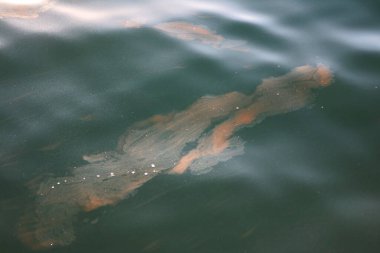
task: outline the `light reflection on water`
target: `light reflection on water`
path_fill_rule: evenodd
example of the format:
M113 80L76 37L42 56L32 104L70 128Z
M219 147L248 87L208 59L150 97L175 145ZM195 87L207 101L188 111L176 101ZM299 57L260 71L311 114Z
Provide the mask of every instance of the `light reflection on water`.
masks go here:
M380 217L378 160L379 97L380 87L378 69L380 65L379 53L378 11L354 0L349 1L343 6L338 0L312 4L301 1L275 1L265 2L239 1L140 1L37 1L28 1L35 6L49 2L49 8L31 9L29 18L3 17L0 22L0 162L2 200L18 194L28 196L23 189L25 182L37 175L48 173L65 174L70 167L82 164L81 156L111 149L116 145L118 136L131 124L155 114L182 110L203 95L223 93L234 90L252 92L262 78L281 75L297 65L323 63L334 71L334 86L322 93L312 108L290 115L286 115L242 131L240 135L246 142L246 154L223 164L211 173L202 176L162 177L143 187L137 195L116 206L91 214L94 221L99 215L99 223L83 225L79 242L67 251L76 252L81 246L92 252L99 251L94 240L97 231L115 245L107 244L107 248L118 252L127 248L134 252L176 252L181 244L208 253L222 244L218 252L278 252L287 247L291 251L377 252L379 247L376 241ZM156 29L156 25L169 22L184 22L204 29L231 42L243 42L249 53L214 47L200 40L186 41ZM11 233L16 217L0 211L1 235L10 242L0 244L0 250L13 251L21 247ZM0 202L2 210L18 210L21 203ZM127 29L124 25L129 19L141 25L136 29ZM0 16L1 6L11 1L0 1ZM151 232L152 225L158 233Z

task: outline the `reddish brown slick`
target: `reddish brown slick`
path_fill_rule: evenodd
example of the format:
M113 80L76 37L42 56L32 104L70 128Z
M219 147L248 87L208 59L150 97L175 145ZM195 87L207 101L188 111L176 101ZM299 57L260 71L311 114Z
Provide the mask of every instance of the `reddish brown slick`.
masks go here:
M18 228L18 236L24 243L32 248L37 249L68 245L75 240L73 224L79 212L91 211L102 206L115 204L125 198L132 192L160 173L180 174L189 171L195 174L200 174L208 171L215 165L243 153L244 149L244 143L235 134L240 128L254 125L269 116L290 112L304 107L312 102L315 96L313 90L327 86L331 83L332 75L325 66L301 66L280 77L266 79L259 85L253 93L248 95L237 92L231 92L223 95L201 97L185 110L165 115L156 115L148 119L134 124L120 137L119 144L116 150L90 156L84 156L88 164L74 169L71 176L63 177L49 178L34 186L36 197L35 202L20 220Z

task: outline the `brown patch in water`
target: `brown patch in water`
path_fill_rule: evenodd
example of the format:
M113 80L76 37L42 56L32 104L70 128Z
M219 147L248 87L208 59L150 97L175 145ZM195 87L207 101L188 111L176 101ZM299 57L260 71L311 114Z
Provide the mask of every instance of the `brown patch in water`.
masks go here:
M151 27L168 35L175 38L185 41L196 41L206 45L209 45L215 48L226 49L234 51L245 52L251 51L245 46L246 42L242 41L234 41L225 39L224 37L211 30L204 26L189 23L185 22L175 21L170 22L166 22L157 24L150 26ZM132 29L137 28L143 27L143 22L139 22L134 20L126 20L123 25L126 28Z
M49 144L38 149L40 151L46 152L50 151L54 151L55 150L61 146L63 142L61 141L56 142L51 144Z
M177 38L183 40L196 40L201 42L205 44L209 44L217 46L225 39L223 37L209 30L204 27L184 22L169 22L165 23L159 23L153 27L169 35Z
M83 121L87 122L96 120L96 116L93 114L86 114L88 115L84 115L80 117L80 120Z

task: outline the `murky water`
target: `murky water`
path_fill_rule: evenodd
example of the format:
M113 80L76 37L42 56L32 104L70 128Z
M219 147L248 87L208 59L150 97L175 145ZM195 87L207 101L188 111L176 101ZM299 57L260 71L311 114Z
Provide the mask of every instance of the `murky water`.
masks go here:
M380 248L380 153L379 137L380 117L380 58L379 5L374 1L280 1L186 1L61 1L57 0L11 1L2 0L0 7L0 252L31 252L35 249L47 248L48 252L347 252L378 252ZM307 78L287 74L297 67L306 65L325 70L314 72ZM325 87L311 93L307 89L313 82ZM283 79L269 79L286 75Z

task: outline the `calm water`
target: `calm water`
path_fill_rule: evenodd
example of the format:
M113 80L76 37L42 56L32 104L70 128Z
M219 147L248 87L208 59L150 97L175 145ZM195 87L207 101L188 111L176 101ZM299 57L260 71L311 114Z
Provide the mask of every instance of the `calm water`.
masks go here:
M85 164L81 156L115 149L119 137L134 123L154 115L183 110L202 96L223 94L232 91L251 93L263 78L285 74L296 66L323 64L329 67L335 76L332 86L321 90L314 104L298 111L269 118L254 127L243 129L236 134L246 142L244 154L218 165L209 173L197 176L190 173L182 175L160 175L142 186L135 195L114 206L104 207L77 217L75 242L65 248L54 248L47 252L318 252L380 252L380 246L380 80L380 9L375 0L327 1L273 0L268 1L154 0L132 1L72 1L56 0L47 8L29 8L23 17L2 17L0 23L0 252L32 252L17 240L16 227L18 218L34 197L25 185L28 181L41 175L66 175L73 167ZM210 31L210 35L187 40L156 28L159 24L175 21L194 25L195 29Z

